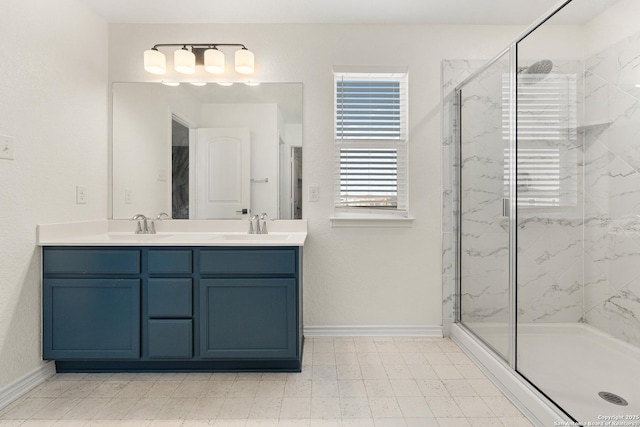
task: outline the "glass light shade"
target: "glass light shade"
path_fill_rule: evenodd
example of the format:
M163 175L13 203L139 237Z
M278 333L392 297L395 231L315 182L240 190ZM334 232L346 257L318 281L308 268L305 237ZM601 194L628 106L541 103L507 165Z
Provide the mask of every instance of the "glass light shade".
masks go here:
M165 74L166 70L166 62L164 54L156 50L151 49L144 52L144 68L147 72L158 75Z
M216 49L207 49L204 53L204 67L207 72L215 74L219 74L224 73L225 69L225 59L224 55L220 50Z
M174 67L176 71L185 74L193 74L195 71L195 55L191 51L184 49L179 49L174 52Z
M254 72L254 54L250 51L246 49L242 49L235 52L235 70L240 73L245 74L249 74Z
M162 81L162 84L168 86L172 87L176 87L180 85L180 83L178 82L176 82Z

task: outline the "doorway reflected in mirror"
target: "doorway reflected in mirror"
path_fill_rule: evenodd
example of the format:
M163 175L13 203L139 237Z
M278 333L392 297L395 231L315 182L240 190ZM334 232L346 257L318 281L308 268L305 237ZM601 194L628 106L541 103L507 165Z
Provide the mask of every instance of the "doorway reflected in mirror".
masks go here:
M174 116L172 119L172 219L189 219L189 129Z

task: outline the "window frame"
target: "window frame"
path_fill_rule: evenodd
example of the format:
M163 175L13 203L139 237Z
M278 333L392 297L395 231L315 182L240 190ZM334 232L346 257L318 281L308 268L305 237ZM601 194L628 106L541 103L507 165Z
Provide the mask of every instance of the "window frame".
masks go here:
M408 182L409 170L409 148L408 127L409 113L408 86L409 78L407 70L398 71L378 70L372 71L352 70L334 70L333 88L334 100L333 112L334 116L334 212L336 216L331 219L346 218L352 219L363 218L371 218L377 220L386 218L395 219L404 219L409 218L409 187ZM346 80L394 81L399 82L400 110L398 137L394 138L379 138L371 139L362 137L352 138L344 137L344 133L340 133L340 116L339 83ZM376 206L345 206L341 199L343 195L342 188L342 150L355 148L375 150L380 149L390 149L395 150L396 162L396 206L392 207Z

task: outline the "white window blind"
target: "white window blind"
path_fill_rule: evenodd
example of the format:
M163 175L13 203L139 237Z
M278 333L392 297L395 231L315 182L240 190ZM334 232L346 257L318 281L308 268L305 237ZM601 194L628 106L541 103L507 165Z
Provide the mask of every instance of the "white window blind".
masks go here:
M382 210L406 213L407 207L407 81L406 74L379 74L335 73L335 143L336 147L335 166L336 179L335 192L335 205L338 210Z
M517 109L517 199L518 207L534 207L575 206L577 202L577 119L576 76L572 74L550 74L546 75L526 74L518 74ZM503 77L503 139L508 139L509 126L508 117L508 76ZM509 150L504 148L504 195L508 198L508 178Z

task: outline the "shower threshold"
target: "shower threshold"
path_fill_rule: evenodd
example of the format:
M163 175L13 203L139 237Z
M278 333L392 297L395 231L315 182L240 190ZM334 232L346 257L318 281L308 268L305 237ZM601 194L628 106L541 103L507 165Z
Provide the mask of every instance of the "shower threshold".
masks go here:
M640 348L618 339L584 323L564 323L560 324L519 324L517 340L518 350L517 371L575 419L584 424L611 421L617 416L619 421L632 422L628 425L640 427L640 390L637 385L640 374ZM494 348L503 348L506 344L507 338L503 324L484 324L466 325ZM615 394L627 402L627 406L620 406L601 397L600 392Z

